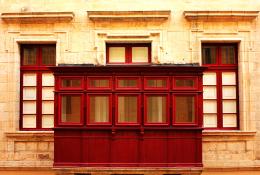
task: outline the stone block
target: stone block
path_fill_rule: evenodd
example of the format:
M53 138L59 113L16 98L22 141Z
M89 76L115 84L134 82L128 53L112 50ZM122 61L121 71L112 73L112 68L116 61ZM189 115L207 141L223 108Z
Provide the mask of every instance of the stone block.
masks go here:
M26 151L32 151L32 152L37 150L37 142L27 142L26 145Z
M39 142L38 145L38 150L39 152L44 151L48 151L48 142Z
M24 142L15 142L14 146L15 144L15 152L24 151L26 150L26 143Z

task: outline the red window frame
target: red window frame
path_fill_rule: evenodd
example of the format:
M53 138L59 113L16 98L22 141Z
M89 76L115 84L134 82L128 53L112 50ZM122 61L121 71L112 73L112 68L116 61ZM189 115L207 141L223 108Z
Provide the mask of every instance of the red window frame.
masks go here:
M88 76L87 79L87 85L86 83L87 90L99 90L97 91L111 90L112 88L112 77L110 76L101 76L103 77L97 76ZM91 87L90 85L90 81L92 80L108 80L109 82L109 86L107 87Z
M177 94L173 94L172 97L172 104L173 114L173 118L172 122L173 126L197 126L198 124L198 112L199 110L198 101L199 103L198 98L198 94L194 93L179 93ZM176 122L176 96L190 96L194 97L194 111L195 109L194 116L195 114L194 122Z
M84 116L83 118L84 110L84 105L85 107L84 100L84 95L83 93L79 93L73 92L75 93L61 93L58 95L58 99L60 103L59 102L58 109L58 125L61 126L83 126L84 124ZM62 114L61 116L62 110L62 104L61 102L62 96L67 96L65 95L69 96L67 95L74 96L81 96L80 114L80 122L62 122L61 118Z
M151 63L151 43L107 43L106 46L106 62L110 64L146 64ZM134 47L148 47L148 62L133 62L132 59L132 48ZM125 49L125 62L110 62L109 59L109 48L112 47L124 47Z
M138 76L116 76L115 79L115 83L116 81L115 85L115 89L118 90L141 90L141 78ZM119 87L119 81L121 80L136 80L137 82L137 86L135 87L129 87L131 86L127 87Z
M115 105L117 106L118 104L118 97L121 96L137 96L137 122L119 122L118 113L118 108L119 107L115 107L115 125L120 126L120 125L123 126L127 125L130 126L137 126L141 124L141 107L140 109L141 101L141 94L137 93L118 93L116 94L115 95Z
M84 88L84 77L82 76L63 76L58 80L60 80L59 85L60 90L83 90ZM81 82L81 86L75 87L63 87L62 85L62 81L64 80L80 80Z
M170 106L169 101L170 103L169 97L170 99L170 94L168 93L145 93L144 95L144 99L143 103L144 107L144 125L151 126L166 126L170 125L170 111L169 113L170 109ZM149 96L166 96L166 122L162 123L163 122L148 122L147 111L147 97Z
M170 78L167 76L145 76L144 79L144 90L169 90L169 83L170 85L169 80ZM149 87L148 84L148 80L165 80L166 82L166 87Z
M205 47L210 46L214 46L217 48L216 51L216 64L205 64L202 62L203 66L207 66L208 68L209 69L205 72L212 72L216 73L216 90L217 96L216 100L217 104L217 114L216 112L217 118L217 127L205 127L205 129L209 129L230 130L239 129L239 97L238 76L238 47L237 43L203 43L202 45L202 49ZM223 124L223 108L222 99L223 101L222 92L222 86L223 88L222 81L222 73L224 72L231 72L235 73L236 79L236 84L233 86L236 86L236 127L224 127ZM233 64L222 64L222 60L221 49L222 46L230 46L234 47L235 63Z
M108 125L112 125L112 93L91 93L87 94L87 105L86 103L87 107L87 125L93 126ZM90 109L91 111L90 104L90 96L109 96L109 121L107 122L98 122L90 123Z
M42 100L42 91L43 85L42 87L42 74L47 73L52 73L49 69L50 66L55 66L56 64L56 60L54 60L54 64L48 64L50 65L42 64L42 49L44 46L53 47L56 49L56 44L21 44L20 47L21 58L20 67L20 119L19 126L20 130L50 130L53 128L46 128L42 127L42 114L43 116L42 112ZM23 75L27 73L31 73L36 74L36 103L36 127L34 128L27 128L23 127L23 101L27 101L23 99ZM24 65L24 49L27 48L35 48L36 50L36 63L33 65ZM43 86L45 87L55 87L53 86ZM54 100L44 100L47 101L53 101L54 103Z
M182 76L175 76L173 79L173 87L171 88L178 90L194 90L198 89L198 78L193 76L188 76L182 77L184 76L180 77ZM193 87L187 86L176 86L176 80L192 80L194 81L194 85Z

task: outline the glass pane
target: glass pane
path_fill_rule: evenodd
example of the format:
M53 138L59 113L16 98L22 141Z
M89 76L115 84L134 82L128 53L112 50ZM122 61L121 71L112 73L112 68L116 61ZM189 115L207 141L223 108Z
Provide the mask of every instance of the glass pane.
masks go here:
M43 87L42 90L42 100L54 100L54 87Z
M23 74L23 86L36 86L36 74L34 73L27 73Z
M23 100L36 100L36 87L23 87Z
M205 74L204 72L203 79L203 85L216 85L216 73L214 72L206 72Z
M23 115L23 128L36 128L36 115Z
M178 87L194 87L195 83L194 80L190 79L176 79L175 86Z
M132 62L148 62L148 47L132 47Z
M237 127L237 118L236 114L223 114L223 127Z
M45 65L55 65L56 57L56 50L55 46L43 46L42 49L42 64Z
M64 122L80 122L81 110L81 96L79 95L64 95L62 96L61 105L61 121Z
M122 123L123 122L137 122L138 107L137 98L139 97L135 96L118 96L118 122Z
M175 118L176 123L194 123L195 119L195 104L194 97L192 96L176 96L175 99L175 104L176 120Z
M42 115L42 128L53 128L54 126L54 115Z
M90 105L89 103L90 111L90 123L101 122L109 122L109 96L95 96L91 95L90 98Z
M109 47L109 62L113 63L114 61L115 63L118 62L124 63L125 61L125 47Z
M54 114L54 102L52 101L42 101L42 114Z
M225 99L236 99L236 86L223 86L222 89L222 98Z
M38 49L31 47L29 48L23 48L23 65L36 65L36 60L37 52L36 54L37 50Z
M158 88L166 88L167 86L167 81L166 80L158 79L148 79L147 82L147 87Z
M204 100L203 103L203 112L206 113L217 113L217 104L216 100Z
M81 80L79 79L62 79L62 81L61 86L64 87L70 88L77 87L81 87Z
M36 114L36 101L23 101L23 114Z
M236 85L236 73L234 72L222 72L222 85Z
M42 76L42 86L54 86L54 77L52 73L43 73Z
M216 86L204 86L203 89L203 99L216 99L217 97L216 90Z
M235 64L235 47L233 46L222 46L221 49L221 56L222 64Z
M202 60L203 64L216 64L216 55L217 47L213 46L203 46L202 51Z
M203 115L204 119L203 117L204 127L217 127L217 115L215 114L205 114Z
M133 87L137 87L137 85L138 81L135 79L130 79L128 80L118 80L118 87L123 88Z
M89 82L89 86L92 88L100 88L104 87L102 88L109 87L109 80L107 79L100 79L94 80L96 79L90 79Z
M147 99L146 103L147 107L147 122L150 123L166 123L167 114L166 113L167 109L167 105L166 96L148 96Z
M222 105L223 109L223 113L236 113L237 112L236 107L236 100L223 100Z

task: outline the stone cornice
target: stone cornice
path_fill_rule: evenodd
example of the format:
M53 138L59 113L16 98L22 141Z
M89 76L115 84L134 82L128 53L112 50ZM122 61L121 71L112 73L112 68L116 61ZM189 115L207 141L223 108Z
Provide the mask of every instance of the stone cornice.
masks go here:
M111 21L122 20L141 20L145 21L160 20L167 20L169 17L171 13L171 11L169 10L155 10L151 11L87 11L89 19L93 20L94 21L113 20Z
M41 22L45 22L52 21L56 22L63 21L71 21L74 17L74 13L72 12L23 12L19 13L2 13L1 15L1 19L6 22L35 22L33 21Z
M202 19L200 20L213 19L245 19L250 20L254 19L258 16L259 12L260 11L184 11L184 17L189 20L195 20Z

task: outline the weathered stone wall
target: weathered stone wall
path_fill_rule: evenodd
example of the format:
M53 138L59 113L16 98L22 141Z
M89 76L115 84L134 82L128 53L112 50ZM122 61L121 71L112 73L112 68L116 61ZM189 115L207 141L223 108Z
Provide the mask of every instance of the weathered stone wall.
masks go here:
M153 42L152 51L152 61L163 63L201 63L201 42L239 42L239 75L240 131L204 131L203 138L203 161L206 168L231 167L251 167L260 166L260 103L258 99L260 95L260 22L257 17L252 19L230 17L226 18L191 20L186 20L182 12L190 10L241 11L260 10L260 0L220 0L216 1L206 0L188 0L178 1L166 0L162 1L158 0L141 1L137 0L57 0L53 1L49 0L0 0L0 12L51 12L70 11L75 15L72 21L25 21L7 22L0 19L0 77L0 167L39 167L44 166L51 167L53 158L53 136L51 132L19 132L19 73L20 59L19 44L26 43L57 43L57 63L84 63L105 64L105 41L126 41L126 37L130 41L145 41L149 40ZM91 21L88 17L87 11L94 10L124 10L128 11L135 10L171 10L171 15L166 21L136 21L132 20L112 21ZM136 35L132 38L126 35Z

